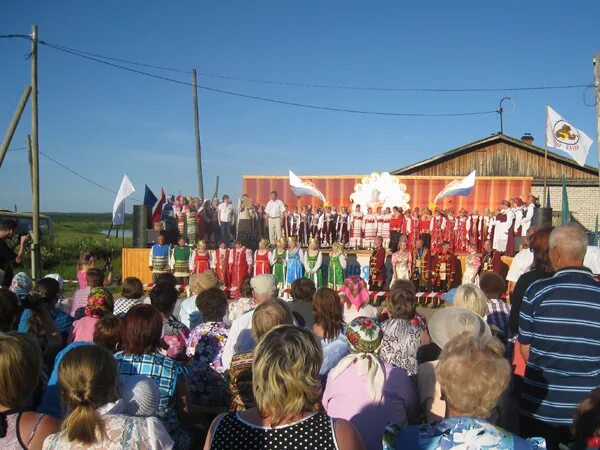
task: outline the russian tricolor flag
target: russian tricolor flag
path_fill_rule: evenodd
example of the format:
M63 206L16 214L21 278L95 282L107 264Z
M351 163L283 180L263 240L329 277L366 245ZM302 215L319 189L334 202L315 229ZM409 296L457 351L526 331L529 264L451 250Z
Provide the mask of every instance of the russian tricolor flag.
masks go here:
M453 196L468 196L473 191L475 184L476 175L476 171L472 171L469 175L464 178L460 180L454 180L447 185L435 198L434 203L443 198Z

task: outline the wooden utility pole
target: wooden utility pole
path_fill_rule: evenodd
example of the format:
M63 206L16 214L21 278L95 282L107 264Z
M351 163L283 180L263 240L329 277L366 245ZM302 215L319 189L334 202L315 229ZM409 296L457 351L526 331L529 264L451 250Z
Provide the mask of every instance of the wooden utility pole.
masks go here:
M11 142L18 124L31 92L31 86L27 86L24 91L18 105L16 110L12 118L7 131L0 146L0 167L1 167L9 146Z
M203 179L202 169L201 148L199 126L198 100L197 97L197 82L196 69L193 69L192 73L193 89L194 122L195 132L195 142L196 152L197 168L198 188L199 196L202 201L204 200Z
M599 174L599 189L600 187L600 53L595 54L593 59L594 71L594 96L596 105L596 109L597 141L598 152L599 162L598 160Z
M33 159L32 152L33 154L32 148L31 135L29 134L28 133L26 141L28 153L28 157L30 172L30 181L32 192L33 195Z
M32 232L33 241L31 246L32 278L37 281L40 277L41 262L40 257L40 236L39 215L40 211L39 190L39 153L38 130L38 61L38 30L36 25L33 25L31 37L32 47L31 62L31 84L32 92L31 96L32 100L32 128L31 132L32 152L32 162L31 166L32 176L32 198L33 234Z

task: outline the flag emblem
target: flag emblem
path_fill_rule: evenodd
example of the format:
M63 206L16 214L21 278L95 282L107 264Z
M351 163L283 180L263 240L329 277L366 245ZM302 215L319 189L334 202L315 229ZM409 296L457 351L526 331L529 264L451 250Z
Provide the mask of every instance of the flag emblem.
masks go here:
M576 145L579 141L580 137L577 129L572 128L570 124L563 120L560 120L554 124L553 134L555 139L562 143L566 145Z

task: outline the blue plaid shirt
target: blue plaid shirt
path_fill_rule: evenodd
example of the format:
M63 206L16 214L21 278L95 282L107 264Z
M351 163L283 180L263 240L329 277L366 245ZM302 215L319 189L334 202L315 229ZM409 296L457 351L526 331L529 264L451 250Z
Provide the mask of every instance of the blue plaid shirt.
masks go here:
M490 326L494 325L500 329L508 341L513 340L513 335L509 328L509 319L511 306L500 299L487 299L487 316L486 318L487 322Z

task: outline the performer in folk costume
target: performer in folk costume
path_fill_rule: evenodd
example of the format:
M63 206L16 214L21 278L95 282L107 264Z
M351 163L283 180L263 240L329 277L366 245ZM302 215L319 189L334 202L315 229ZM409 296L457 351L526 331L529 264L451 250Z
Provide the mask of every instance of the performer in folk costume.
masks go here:
M193 246L197 240L197 224L198 216L196 208L190 203L186 217L186 236L189 244Z
M390 287L393 287L394 282L398 280L411 280L412 257L411 253L408 249L406 238L402 237L400 240L397 251L392 254L391 263L392 263L393 275Z
M505 200L501 202L501 207L500 212L496 215L494 223L494 234L493 247L494 249L510 256L514 256L514 229L513 227L514 215L511 209L508 201Z
M319 233L322 242L324 247L330 247L334 240L335 236L335 221L330 204L326 202L324 205L324 213L320 216L318 225Z
M390 249L391 228L390 224L392 215L390 207L387 207L384 212L382 222L381 235L383 239L383 244L386 249Z
M284 289L286 277L286 247L285 249L286 241L283 239L279 239L276 244L276 248L272 251L271 256L272 273L277 281L277 286L280 292Z
M447 208L445 215L445 227L443 233L443 240L447 240L450 244L450 248L453 253L455 251L456 229L457 219L454 215L453 209Z
M310 213L308 206L304 206L301 214L300 215L299 229L298 236L298 241L301 246L308 246L308 241L310 237L310 232L312 220L312 216Z
M382 236L383 238L383 232L384 214L381 206L380 206L375 209L374 217L375 216L377 227L376 235L378 236ZM384 247L386 247L385 242L384 240Z
M459 212L459 216L456 220L454 235L454 253L463 253L468 251L469 244L469 240L468 223L469 218L465 209L461 209Z
M373 249L375 245L375 238L377 235L377 221L376 217L373 213L372 208L367 208L367 213L364 217L363 221L364 225L363 238L363 247L367 249Z
M417 292L427 289L429 282L429 251L424 246L423 240L419 239L416 242L415 247L412 253L412 269L411 271L413 284Z
M322 211L320 207L316 209L311 218L310 233L309 239L312 238L319 238L320 236L319 223L321 219Z
M462 280L462 284L472 283L478 285L479 283L479 271L481 264L481 259L477 251L477 245L475 241L471 241L468 248L469 252L465 258L465 270L463 274Z
M252 252L244 246L240 240L236 240L234 246L229 255L230 280L231 284L231 290L230 292L231 298L238 299L241 295L239 289L245 277L252 273L253 267L253 261Z
M432 216L431 212L428 208L424 208L421 214L419 216L419 209L415 208L413 212L413 224L415 226L415 230L419 230L418 234L419 234L418 238L423 240L423 244L425 248L430 249L431 247L431 229ZM418 228L416 226L418 224Z
M390 239L388 248L393 251L398 246L403 229L404 218L399 208L395 206L392 210L392 213L390 217ZM410 249L410 244L407 236L407 241Z
M430 247L432 254L438 253L441 249L441 245L444 240L444 234L446 227L446 220L442 214L440 209L436 208L435 214L430 222L430 226L431 242Z
M284 203L284 208L282 212L281 219L283 237L285 238L289 238L292 234L291 233L291 219L290 217L291 215L288 209L288 205Z
M177 224L179 235L185 236L185 231L187 215L188 210L187 205L187 201L180 197L179 196L179 201L176 205L174 209L177 216Z
M432 271L432 278L434 289L438 292L446 292L453 286L455 271L455 258L453 253L451 252L449 242L443 241L439 252L433 256ZM436 297L436 305L439 304Z
M341 210L336 219L336 237L337 241L341 243L345 249L349 244L349 233L351 226L351 217L346 206L342 206Z
M255 251L254 256L254 270L253 275L255 276L263 274L271 274L271 254L268 248L269 244L269 240L263 239L259 243L259 248Z
M190 263L191 249L186 243L185 237L179 237L178 241L178 245L174 246L170 253L169 266L175 276L180 284L188 284L190 272Z
M189 265L190 271L193 273L202 273L210 269L213 265L212 256L207 249L207 245L205 241L199 241L196 246L196 249L190 254Z
M296 205L293 212L289 215L288 219L289 219L290 236L292 236L298 238L300 233L301 215L299 211L299 209Z
M161 214L160 220L164 223L164 230L168 231L172 231L176 229L177 223L177 216L175 212L174 196L169 196L166 202L163 207Z
M514 217L514 221L513 230L514 236L513 253L508 255L511 256L514 254L514 249L519 247L522 239L522 235L523 221L526 210L523 201L517 197L511 200L511 208L513 212Z
M539 205L537 197L533 196L534 195L529 195L528 202L525 208L524 216L522 220L521 235L522 237L526 237L529 229L531 225L535 209Z
M149 260L148 264L152 273L152 279L155 284L160 274L169 272L169 266L170 246L165 243L165 237L162 235L158 235L156 239L156 243L152 246L149 255Z
M218 249L215 252L215 256L213 260L213 268L217 274L224 288L229 288L231 287L230 278L229 268L230 250L226 246L225 242L221 242Z
M487 208L485 208L483 218L483 229L484 237L483 241L490 239L493 243L494 237L494 214ZM483 243L482 246L483 248Z
M481 253L483 250L484 234L483 236L483 217L479 215L478 210L473 210L467 221L467 231L469 238L469 242L474 242L478 253Z
M351 249L358 249L362 248L362 237L364 226L364 216L361 211L361 207L357 204L355 207L355 211L351 214L351 223L349 243Z
M345 277L345 270L347 266L347 262L342 243L336 242L332 245L332 250L329 256L328 271L328 280L327 287L336 291L336 292L342 287Z
M493 271L501 275L501 269L502 265L501 258L501 253L493 248L492 241L486 240L484 243L484 251L483 255L481 259L481 264L479 273L482 274L488 271Z
M373 291L382 291L385 283L385 267L386 251L383 245L383 239L378 235L374 240L375 248L370 258L369 288Z
M310 279L314 282L317 289L323 287L322 270L321 272L322 260L322 253L319 248L318 240L314 238L310 240L308 248L304 254L303 263L305 271L304 273L304 277Z
M286 267L287 269L285 286L286 290L297 279L301 278L303 275L303 251L299 246L296 239L292 237L288 239L288 248L286 252Z
M401 236L405 236L407 238L407 242L408 248L412 251L415 247L416 241L419 240L419 232L418 225L415 229L415 221L412 215L412 211L406 210L404 213L404 217L402 223L401 232Z

